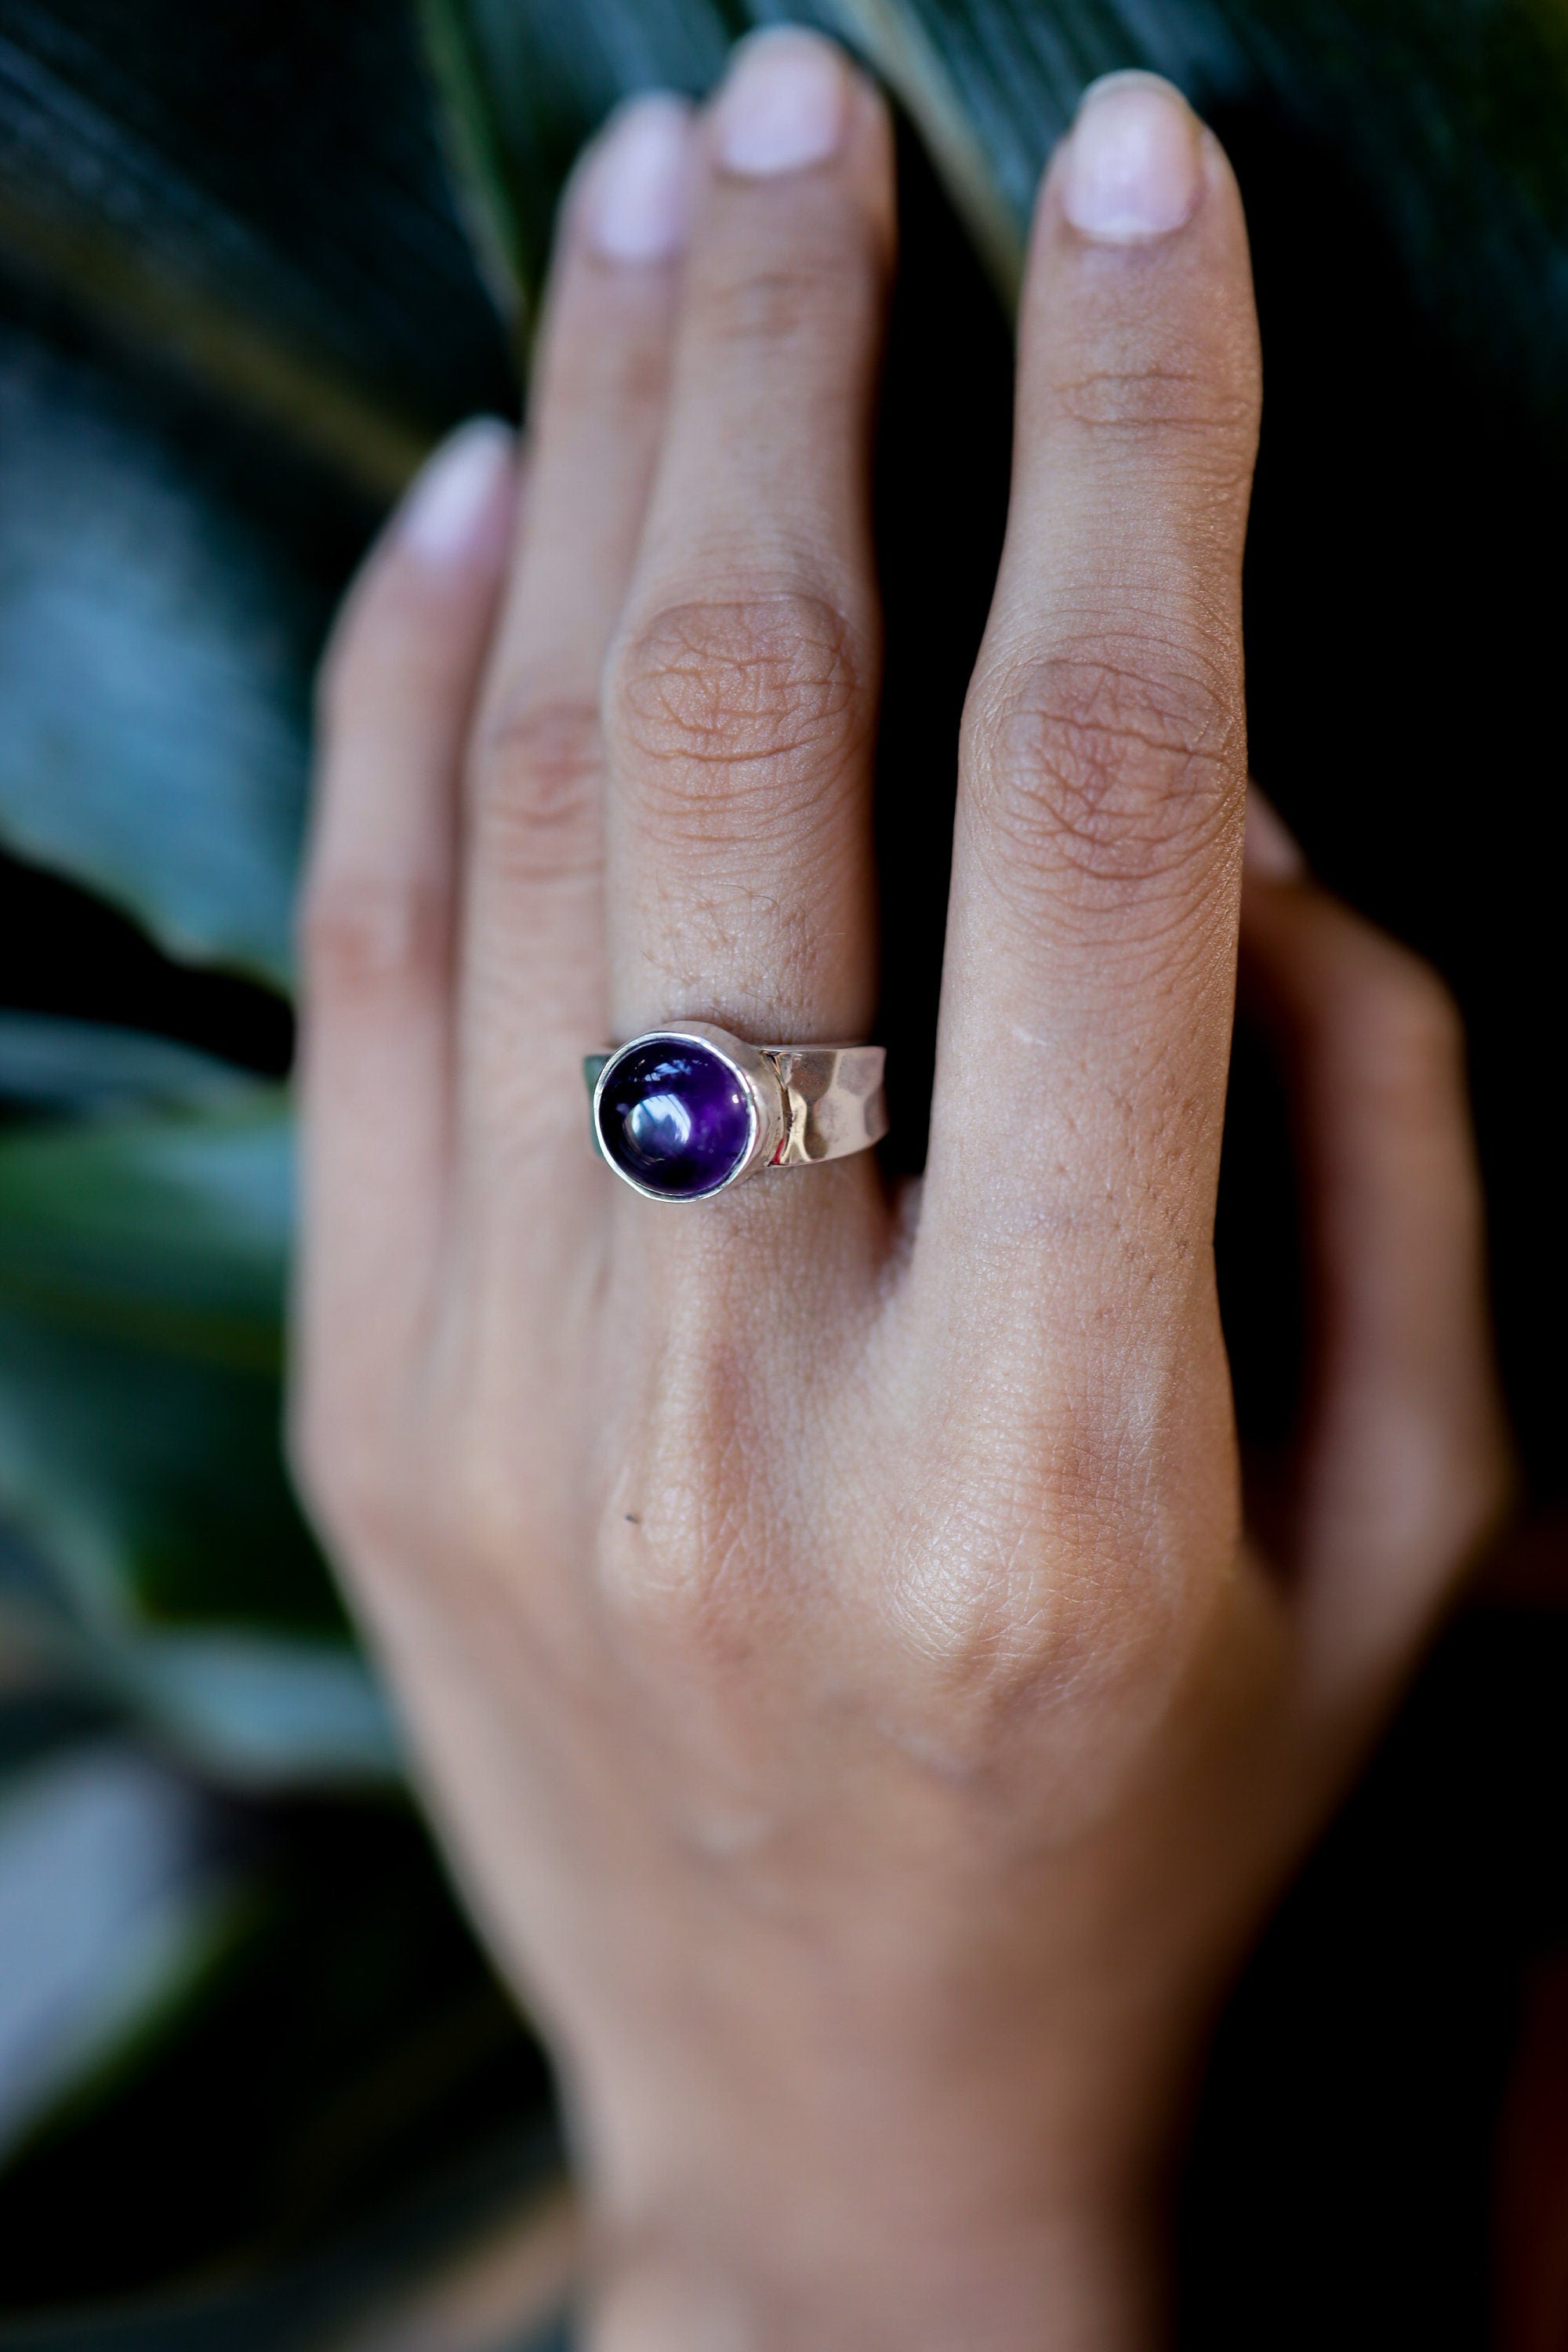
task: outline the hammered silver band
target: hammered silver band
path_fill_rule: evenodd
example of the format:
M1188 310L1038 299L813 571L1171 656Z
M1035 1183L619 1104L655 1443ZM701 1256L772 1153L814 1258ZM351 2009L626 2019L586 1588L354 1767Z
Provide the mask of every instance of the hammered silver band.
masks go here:
M781 1166L805 1164L846 1156L873 1146L887 1134L889 1123L884 1083L885 1050L878 1045L830 1047L762 1047L761 1054L775 1068L785 1103L785 1133L773 1164Z
M584 1057L584 1071L592 1099L591 1129L595 1148L615 1171L646 1197L661 1200L702 1198L769 1170L813 1164L865 1150L885 1136L889 1124L884 1085L885 1051L878 1045L752 1045L712 1023L679 1021L642 1034L621 1046ZM642 1180L648 1169L629 1164L619 1129L606 1116L607 1087L613 1098L616 1075L637 1066L661 1067L656 1057L665 1052L668 1067L678 1066L682 1047L696 1048L734 1079L731 1106L743 1102L747 1129L734 1129L734 1164L714 1181L681 1192ZM668 1108L670 1081L659 1102Z

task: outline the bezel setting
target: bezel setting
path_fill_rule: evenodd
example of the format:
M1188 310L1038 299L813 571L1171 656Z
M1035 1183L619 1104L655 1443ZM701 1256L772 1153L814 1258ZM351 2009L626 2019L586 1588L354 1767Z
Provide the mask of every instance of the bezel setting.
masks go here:
M617 1177L644 1199L679 1206L713 1199L763 1166L776 1161L784 1147L788 1121L784 1092L776 1066L762 1052L714 1024L702 1021L674 1021L637 1035L604 1056L594 1083L591 1117L593 1138L596 1150ZM652 1047L699 1044L729 1069L739 1084L747 1107L749 1123L748 1144L727 1174L717 1182L696 1192L663 1191L647 1183L617 1159L602 1126L605 1095L628 1059Z

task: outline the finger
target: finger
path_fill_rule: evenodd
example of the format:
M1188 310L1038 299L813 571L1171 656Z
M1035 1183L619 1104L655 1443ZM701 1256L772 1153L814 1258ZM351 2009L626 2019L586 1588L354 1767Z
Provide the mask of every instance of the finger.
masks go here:
M657 94L626 106L586 158L563 210L531 405L529 509L482 698L468 776L461 1023L463 1160L479 1247L493 1249L491 1206L517 1244L537 1238L558 1261L564 1253L563 1220L603 1203L598 1185L582 1183L586 1121L580 1063L605 1035L603 881L603 759L598 702L602 666L632 567L664 415L668 366L689 197L691 119L684 102ZM548 1230L529 1211L533 1200L550 1202ZM559 1182L563 1157L574 1181L565 1192Z
M1462 1027L1451 1000L1432 970L1313 884L1286 829L1253 788L1241 929L1244 997L1278 1047L1290 1090L1304 1208L1311 1304L1310 1363L1294 1496L1297 1559L1309 1676L1334 1695L1375 1689L1409 1657L1455 1578L1487 1534L1506 1494L1509 1448L1494 1368L1485 1275L1484 1213L1468 1105Z
M704 130L705 174L692 236L666 446L606 692L614 782L609 830L611 1026L624 1035L672 1017L710 1017L759 1043L863 1036L871 1013L875 961L869 787L879 642L868 514L870 415L892 239L891 142L881 101L838 52L816 36L789 28L743 42Z
M952 1281L951 1256L1037 1328L1042 1285L1070 1272L1145 1321L1167 1278L1184 1285L1205 1252L1212 1214L1228 1050L1245 765L1239 574L1258 417L1258 375L1248 257L1239 200L1222 152L1168 84L1134 74L1093 88L1041 194L1023 307L1014 484L1005 560L965 719L935 1109L922 1236Z
M445 1195L448 1143L456 811L461 760L511 531L515 481L512 436L501 424L480 420L462 429L432 460L369 562L347 605L323 673L320 774L302 909L303 1215L300 1343L301 1444L340 1483L357 1437L371 1435L383 1401L407 1361L425 1302ZM353 1415L336 1410L337 1397L360 1400Z

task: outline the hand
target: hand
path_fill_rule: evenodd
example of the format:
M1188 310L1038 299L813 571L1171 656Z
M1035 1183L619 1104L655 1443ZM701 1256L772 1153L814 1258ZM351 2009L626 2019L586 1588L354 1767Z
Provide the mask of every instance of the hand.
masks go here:
M307 1209L294 1429L303 1480L405 1710L431 1803L479 1919L560 2057L596 2240L592 2342L603 2352L754 2347L1120 2347L1159 2334L1159 2192L1205 2022L1262 1912L1351 1770L1501 1496L1507 1453L1488 1359L1479 1205L1455 1014L1433 976L1319 891L1262 806L1241 888L1246 782L1239 579L1259 394L1244 221L1223 153L1163 84L1122 77L1091 95L1041 194L1022 313L1012 525L965 719L931 1145L924 1185L890 1201L872 1155L773 1175L680 1210L639 1201L589 1155L581 1055L671 1017L707 1017L759 1042L874 1034L876 890L868 812L879 633L868 518L871 412L894 228L889 126L878 96L826 45L797 32L752 40L702 117L654 99L623 113L581 171L564 213L515 527L513 463L500 427L473 426L437 460L355 590L326 676L324 764L307 908ZM1211 1248L1239 921L1249 984L1294 1089L1315 1290L1314 1360L1289 1505L1268 1557L1247 1530Z

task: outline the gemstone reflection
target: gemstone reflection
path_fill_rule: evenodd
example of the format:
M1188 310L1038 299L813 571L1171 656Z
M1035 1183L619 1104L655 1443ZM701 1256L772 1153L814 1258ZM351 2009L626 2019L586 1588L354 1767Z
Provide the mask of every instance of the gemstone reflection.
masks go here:
M752 1123L749 1095L737 1074L719 1054L697 1040L669 1038L647 1041L626 1049L608 1067L599 1102L599 1130L605 1154L615 1165L647 1190L674 1199L697 1198L719 1189L743 1162L752 1145Z

